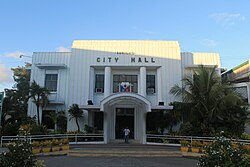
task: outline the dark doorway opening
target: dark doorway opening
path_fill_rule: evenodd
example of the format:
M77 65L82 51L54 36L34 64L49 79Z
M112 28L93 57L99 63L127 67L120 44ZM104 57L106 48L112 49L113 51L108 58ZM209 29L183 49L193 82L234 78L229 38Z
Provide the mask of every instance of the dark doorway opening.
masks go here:
M94 129L95 127L98 132L101 131L102 133L103 129L103 112L94 112Z
M116 139L123 139L124 137L123 131L127 126L130 130L130 134L129 137L130 139L134 139L134 108L116 108L116 129L115 136L116 134Z

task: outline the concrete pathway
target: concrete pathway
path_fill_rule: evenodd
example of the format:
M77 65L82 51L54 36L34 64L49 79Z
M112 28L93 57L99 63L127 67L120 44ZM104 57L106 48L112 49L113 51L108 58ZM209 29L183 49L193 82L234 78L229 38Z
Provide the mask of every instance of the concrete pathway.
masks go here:
M93 167L167 167L183 167L196 166L198 161L196 157L200 155L188 154L184 155L179 151L179 147L175 147L152 145L126 144L110 144L106 145L73 145L68 152L67 156L43 156L38 158L44 160L47 167L58 167L80 167L84 166Z

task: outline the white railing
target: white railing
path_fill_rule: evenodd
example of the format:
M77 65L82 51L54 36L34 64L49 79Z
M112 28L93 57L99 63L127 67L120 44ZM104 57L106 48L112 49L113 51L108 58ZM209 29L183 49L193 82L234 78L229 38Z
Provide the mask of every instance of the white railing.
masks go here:
M104 138L103 134L52 134L50 135L39 135L21 136L2 136L0 146L2 147L3 145L13 141L13 140L20 139L27 137L31 141L29 142L35 141L39 141L55 139L67 139L69 140L69 144L92 144L90 143L100 144L104 143Z
M179 136L165 135L161 135L147 134L147 144L165 144L176 145L180 145L180 141L183 140L190 141L190 145L192 146L193 141L210 142L215 140L215 137L207 137L189 136ZM246 144L250 144L250 140L236 139L232 139L226 138L226 140L230 140L235 143Z

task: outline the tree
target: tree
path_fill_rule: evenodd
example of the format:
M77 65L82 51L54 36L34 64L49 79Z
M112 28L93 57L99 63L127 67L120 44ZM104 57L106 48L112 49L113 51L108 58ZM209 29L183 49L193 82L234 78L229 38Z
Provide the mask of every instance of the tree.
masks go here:
M33 103L35 103L37 111L37 117L39 126L40 124L40 111L39 113L40 109L40 105L42 108L45 107L49 102L48 97L50 93L50 92L47 88L43 87L42 87L39 85L34 81L33 81L30 87L30 94L29 99L30 97L33 101Z
M225 127L224 121L228 118L228 112L227 114L228 109L233 107L240 108L243 104L242 98L232 91L227 83L222 83L216 71L216 67L211 68L207 68L201 65L197 70L195 70L193 76L188 76L183 79L183 87L176 85L170 90L170 93L178 97L181 97L184 103L190 104L191 108L192 119L191 121L194 127L200 127L202 135L209 135L214 134L216 130L219 130L217 126L219 121L221 123L221 127ZM234 110L237 114L244 115L246 114L246 110ZM245 117L241 118L241 122L245 123ZM227 101L234 101L238 103L227 103ZM230 119L229 122L233 123L234 119ZM226 102L228 106L224 107Z
M12 89L5 89L5 95L6 95L3 102L3 108L2 121L3 119L2 125L15 123L20 123L22 118L27 115L27 110L28 104L27 104L29 92L29 87L30 73L26 68L31 66L31 64L27 63L26 63L25 67L22 67L12 68L14 81L16 82Z
M27 117L27 112L28 104L27 104L29 92L29 87L30 73L26 68L31 66L31 64L26 63L25 67L20 67L12 68L14 81L15 81L15 84L12 89L5 89L5 97L3 101L2 116L1 114L2 119L1 124L3 128L3 134L6 135L16 135L18 130L18 128L23 120L23 119Z
M80 109L78 104L72 104L72 107L71 105L68 111L70 117L70 121L71 119L75 119L78 130L77 130L79 134L80 130L80 129L78 121L80 118L83 118L83 111Z

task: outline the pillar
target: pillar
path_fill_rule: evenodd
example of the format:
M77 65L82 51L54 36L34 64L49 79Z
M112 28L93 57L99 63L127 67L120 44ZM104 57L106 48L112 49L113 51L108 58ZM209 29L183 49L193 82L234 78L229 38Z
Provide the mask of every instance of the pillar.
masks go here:
M162 69L160 66L157 70L157 99L158 103L163 101L162 96Z
M146 67L140 67L140 89L139 94L145 97L146 97Z
M104 78L105 76L104 81L104 98L109 96L111 93L111 67L105 67L105 74Z

